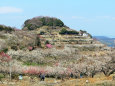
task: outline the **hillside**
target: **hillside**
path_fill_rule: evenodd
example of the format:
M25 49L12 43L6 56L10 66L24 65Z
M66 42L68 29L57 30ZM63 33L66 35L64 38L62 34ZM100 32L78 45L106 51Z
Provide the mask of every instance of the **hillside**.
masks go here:
M46 17L36 17L26 21L24 26L22 30L13 29L13 31L9 32L0 31L0 48L1 52L0 56L6 57L7 53L11 58L12 57L11 63L12 69L12 73L17 75L20 74L27 75L30 77L34 76L33 77L37 76L42 73L46 75L46 77L51 78L61 79L63 80L66 78L70 77L76 79L74 78L92 77L92 78L97 74L102 72L105 76L109 76L115 72L115 50L103 44L98 41L93 39L91 35L87 31L79 30L81 31L76 31L68 27L61 23L57 23L57 21L62 21L56 18ZM5 62L4 65L0 65L0 71L2 71L2 73L9 73L9 67ZM38 24L41 19L42 18L46 19L45 20L45 24L40 25ZM48 24L51 18L52 21L49 23L53 22L55 24ZM4 56L3 52L5 52L6 54ZM37 25L39 25L37 27L33 27ZM30 25L28 28L28 24ZM48 21L46 21L47 18Z

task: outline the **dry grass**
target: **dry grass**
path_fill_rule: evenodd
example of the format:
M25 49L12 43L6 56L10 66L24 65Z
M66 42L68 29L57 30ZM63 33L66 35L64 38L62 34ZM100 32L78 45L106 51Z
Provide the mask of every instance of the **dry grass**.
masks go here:
M93 78L88 78L74 79L68 79L67 81L67 79L63 81L62 80L58 80L53 78L46 78L45 81L41 81L37 78L34 78L33 82L31 82L29 77L27 76L24 77L22 81L14 81L14 79L11 83L10 81L9 84L0 84L0 86L115 86L115 81L112 80L112 76L114 75L112 75L108 77L106 77L102 75L98 76L100 75L98 75ZM85 81L88 80L88 82Z

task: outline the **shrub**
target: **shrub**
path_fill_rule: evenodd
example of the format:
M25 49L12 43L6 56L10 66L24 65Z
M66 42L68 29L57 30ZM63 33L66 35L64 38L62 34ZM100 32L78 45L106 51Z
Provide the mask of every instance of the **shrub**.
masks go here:
M71 35L75 35L73 34L77 35L80 33L76 31L69 31L64 28L59 32L59 34L63 34L64 35L66 34Z
M45 43L46 44L50 44L50 43L47 39Z
M26 47L22 45L21 45L19 46L20 50L22 50Z
M0 50L0 52L2 52L7 53L8 49L9 48L4 48Z
M36 44L37 46L41 47L41 43L39 35L36 37Z
M15 50L16 52L18 49L19 48L15 45L10 47L12 48L11 49Z
M26 26L28 29L29 30L35 30L33 29L38 27L37 26L33 24L29 24Z
M61 34L67 34L67 30L64 28L58 33Z
M0 25L0 31L4 31L9 32L14 31L14 28L8 27L9 26Z
M14 79L18 79L19 74L14 73L14 74L11 75L11 78Z
M42 31L41 30L40 35L44 35L44 33L46 32Z

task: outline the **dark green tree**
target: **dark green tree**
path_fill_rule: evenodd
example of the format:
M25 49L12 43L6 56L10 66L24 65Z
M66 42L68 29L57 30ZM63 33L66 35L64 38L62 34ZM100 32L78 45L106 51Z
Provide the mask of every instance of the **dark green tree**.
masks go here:
M46 40L45 44L50 44L48 40Z
M36 45L40 47L41 47L41 42L39 37L37 37L36 40Z
M67 34L67 30L64 28L58 33L61 34Z

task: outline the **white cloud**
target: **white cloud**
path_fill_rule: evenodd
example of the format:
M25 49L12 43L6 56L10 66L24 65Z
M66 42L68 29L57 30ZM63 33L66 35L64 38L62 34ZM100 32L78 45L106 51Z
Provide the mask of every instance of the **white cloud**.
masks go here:
M22 11L22 9L13 7L0 7L0 14L1 14L14 13L21 13Z

